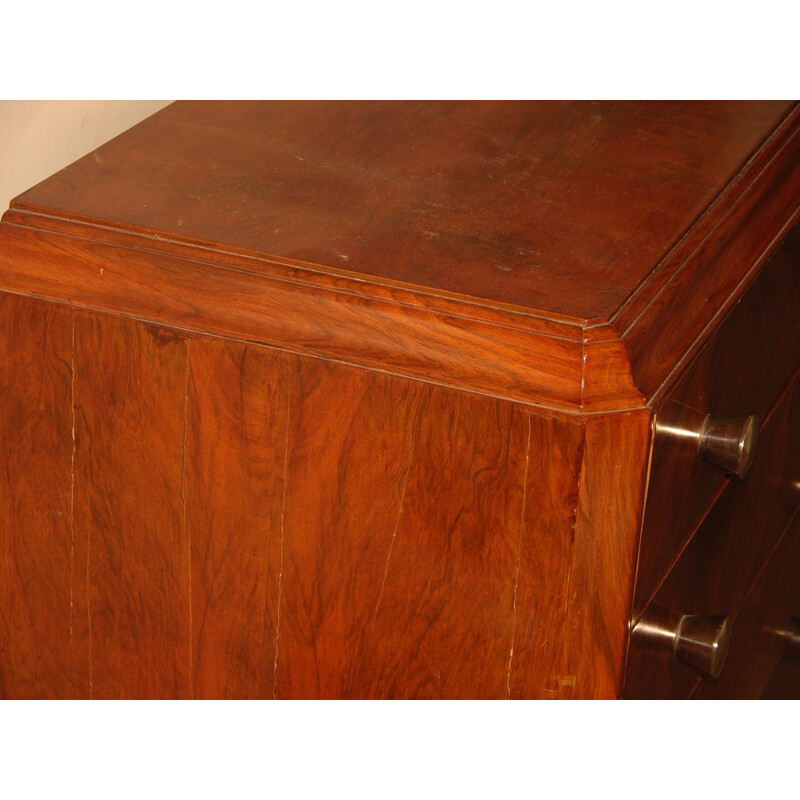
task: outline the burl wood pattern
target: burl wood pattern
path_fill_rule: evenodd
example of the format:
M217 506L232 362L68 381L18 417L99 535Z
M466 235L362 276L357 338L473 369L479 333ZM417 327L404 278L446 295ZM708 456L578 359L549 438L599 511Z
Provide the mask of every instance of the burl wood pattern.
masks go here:
M298 372L290 437L281 612L276 691L282 697L504 697L513 626L513 592L519 546L520 508L526 442L524 420L513 420L513 405L390 379L303 362Z
M794 103L402 103L185 103L170 107L16 199L0 224L0 289L30 298L0 296L5 481L0 488L0 693L7 697L181 697L212 698L385 697L618 697L622 690L628 626L654 595L667 603L713 593L739 607L793 508L783 482L795 473L795 393L778 406L745 487L729 483L688 449L657 436L650 470L653 412L661 426L708 413L762 413L773 405L800 357L797 202L800 185L800 106ZM660 663L650 669L632 649L628 671L652 682L640 694L692 690ZM745 541L742 527L766 501L769 532ZM647 485L647 520L638 546Z
M262 276L257 264L247 263L252 272L207 264L207 253L200 254L202 261L152 254L72 237L51 234L8 223L12 213L0 227L0 273L3 287L53 299L151 320L192 331L236 338L434 382L521 400L575 409L581 407L583 350L580 327L561 325L551 337L549 327L529 318L503 319L483 311L473 320L473 306L454 303L437 312L424 298L412 304L389 297L372 300L358 282L342 287L312 287L284 270ZM620 404L603 382L605 406ZM629 392L620 399L624 406L632 401Z
M73 620L71 577L74 562L72 537L73 467L71 360L72 315L69 309L6 294L0 296L0 395L4 409L0 415L0 450L3 456L0 477L0 695L19 699L71 697L71 631Z
M74 647L76 652L75 681L77 696L97 698L189 698L189 555L183 504L183 464L185 435L186 343L163 330L105 316L77 312L75 316L74 403L76 424L75 493Z
M186 417L185 506L188 545L191 551L192 686L195 698L272 698L273 690L281 546L285 491L289 400L288 359L276 353L257 351L232 342L206 340L188 343L188 380L185 404Z
M28 649L50 641L52 664L37 677L26 662L5 656L3 696L262 698L403 698L610 697L619 696L649 429L646 412L583 420L497 400L231 341L189 338L141 323L14 298L15 319L32 311L54 313L61 326L52 348L62 359L41 363L61 375L56 419L62 448L48 448L53 469L61 469L64 521L51 528L60 545L51 551L50 589L27 612L48 619L41 632L25 634ZM39 453L23 454L8 484L31 509L40 501L38 492L21 493ZM28 586L21 580L6 584L3 613L27 603ZM38 382L18 397L38 396Z

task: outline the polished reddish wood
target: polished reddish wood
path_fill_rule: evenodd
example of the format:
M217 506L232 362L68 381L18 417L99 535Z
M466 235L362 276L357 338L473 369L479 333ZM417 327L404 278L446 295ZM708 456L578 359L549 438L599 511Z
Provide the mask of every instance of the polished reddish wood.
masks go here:
M641 483L650 420L646 412L589 419L532 411L514 404L236 342L182 337L168 330L89 312L75 312L65 311L57 345L65 351L63 385L74 385L75 453L69 428L62 432L68 449L51 453L67 479L74 464L74 570L68 558L55 573L64 585L48 604L72 612L74 697L419 697L614 697L619 691L629 593L641 510L641 494L620 491L629 481ZM70 625L62 633L64 673L53 670L29 691L32 696L70 696ZM15 682L28 677L24 664L11 664L3 695L21 694ZM20 308L50 309L40 301L11 298ZM72 421L71 390L56 411ZM20 475L31 474L36 453L19 463ZM28 587L16 586L9 601L21 602Z
M0 273L7 289L150 319L183 329L226 335L572 413L602 413L651 405L708 336L708 321L730 309L793 220L800 175L799 111L788 103L443 103L189 104L173 105L18 199L0 227Z
M73 577L76 696L103 699L128 698L182 698L191 696L189 673L190 638L189 633L189 552L184 509L183 465L186 435L185 422L187 366L187 342L170 331L101 315L75 314L74 372L75 434L76 438L74 492L75 567Z
M678 433L697 430L707 414L757 414L762 422L796 364L800 363L800 327L797 316L800 305L800 250L798 246L799 228L768 264L743 300L732 311L672 391L657 413L649 495L640 551L634 617L638 617L672 562L726 482L726 472L698 458L698 439ZM756 450L757 456L765 446L759 443Z
M289 443L281 615L277 669L278 697L326 697L497 698L505 696L513 623L513 594L517 560L525 444L523 421L513 419L513 405L308 362L299 363ZM334 430L326 420L337 419Z
M240 270L220 269L204 263L152 255L70 237L48 235L4 223L0 237L0 275L4 287L22 292L35 285L37 295L110 311L131 317L152 319L174 327L242 339L397 374L517 400L575 410L581 407L582 344L579 338L554 337L523 329L517 320L512 326L406 305L301 284L281 279L262 279Z
M799 602L784 627L779 632L779 636L786 641L779 661L771 675L768 684L761 696L761 699L800 699L800 604ZM784 622L786 622L785 611L784 612Z
M764 427L751 472L743 483L731 481L662 583L642 617L647 622L652 611L660 616L663 609L675 615L692 614L731 616L733 623L732 648L740 642L749 642L757 659L760 639L739 630L738 616L743 603L762 570L773 555L777 544L798 508L797 486L800 481L800 450L797 446L797 420L800 413L800 380L795 379ZM697 673L689 667L674 660L666 649L649 648L632 637L625 693L630 698L685 698L691 693L698 679ZM795 556L788 568L796 580L798 562ZM779 603L777 607L788 613L793 606Z
M203 440L188 445L189 469L213 481L214 499L203 493L189 495L189 518L205 522L203 542L235 567L192 582L195 602L216 581L214 612L221 641L206 640L205 662L197 648L197 696L225 696L238 681L237 696L314 697L612 697L618 694L629 596L618 589L632 574L642 495L619 499L609 517L622 540L598 543L594 509L579 513L579 494L602 493L610 476L625 481L631 460L642 469L648 426L647 414L639 416L638 434L623 444L628 419L614 417L590 423L588 455L586 426L574 419L531 413L512 405L306 359L281 356L259 348L192 341L190 364L203 358L205 381L192 369L189 419L208 385L214 402ZM228 689L201 676L224 673ZM243 437L241 409L263 409L243 418L250 433ZM259 555L253 564L238 556L242 549ZM577 587L592 583L591 604ZM242 382L241 368L263 378ZM245 651L229 646L231 640L252 645ZM563 626L575 628L567 647ZM200 603L193 603L196 630ZM229 509L221 520L212 510Z
M2 455L0 478L0 684L0 696L20 698L71 697L73 607L70 588L73 565L72 470L73 463L71 361L72 310L4 294L0 298L0 395L3 404L0 416L0 451Z
M271 351L248 348L240 343L204 339L189 342L189 368L186 401L186 446L184 466L185 508L188 545L191 553L192 696L217 699L273 698L274 692L274 669L280 583L281 536L285 511L286 466L290 401L288 356Z
M715 198L787 114L790 103L413 102L257 103L175 103L19 198L14 205L144 230L223 244L348 271L586 319L609 315Z
M658 403L724 316L743 294L800 217L797 199L800 188L800 127L794 121L785 131L788 140L781 143L781 136L776 137L775 152L745 193L735 201L719 223L680 265L674 265L668 280L626 329L619 319L612 320L629 350L635 384L652 403ZM630 305L637 304L634 296Z
M641 412L593 417L585 421L585 438L574 524L574 538L567 580L567 612L562 629L551 630L549 634L557 637L565 651L564 665L575 680L570 689L566 688L566 676L559 676L558 684L550 684L558 696L573 696L580 699L615 698L620 696L628 634L627 615L631 604L638 535L641 528L646 469L649 454L650 416Z
M791 643L786 641L793 633L796 637L796 619L792 618L791 610L800 607L800 584L797 566L800 562L800 514L796 514L794 523L783 537L778 548L753 589L735 620L728 659L724 670L717 680L703 679L693 695L694 699L748 699L761 697L767 692L771 678ZM785 692L784 696L798 700L796 688L794 693ZM794 670L799 669L795 657ZM789 675L783 680L789 684ZM772 691L780 691L777 685Z
M9 315L0 334L13 368L7 387L13 410L0 426L0 442L12 445L3 515L26 531L2 530L2 621L21 607L27 616L2 656L2 696L269 698L371 697L604 698L622 695L629 625L653 594L664 602L714 593L739 608L793 511L795 401L777 405L747 484L728 486L712 509L725 477L697 478L683 451L669 453L659 438L650 469L653 414L760 413L771 406L798 362L796 220L800 182L800 108L779 103L460 103L176 104L14 201L0 224L0 286ZM670 686L686 697L697 684L642 660L634 647L628 660L628 691L659 696ZM742 539L761 502L769 503L765 535ZM25 599L40 566L47 576L40 600ZM42 514L68 502L70 525ZM27 407L43 439L27 443ZM20 377L33 357L40 359L29 382ZM18 353L12 345L18 323L25 341Z

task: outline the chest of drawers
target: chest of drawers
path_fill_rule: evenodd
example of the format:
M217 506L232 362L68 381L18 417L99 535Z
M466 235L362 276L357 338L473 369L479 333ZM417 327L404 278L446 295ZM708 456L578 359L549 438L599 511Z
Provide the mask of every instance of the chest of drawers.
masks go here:
M800 110L793 103L248 103L175 103L13 201L0 224L0 349L4 366L0 431L4 473L0 491L0 694L5 697L155 698L555 698L792 696L795 692L800 558L797 367L800 362Z

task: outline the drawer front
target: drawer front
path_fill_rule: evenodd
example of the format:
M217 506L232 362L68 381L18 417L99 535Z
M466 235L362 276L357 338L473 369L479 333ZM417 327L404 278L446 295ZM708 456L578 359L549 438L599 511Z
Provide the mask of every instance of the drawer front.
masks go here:
M659 589L639 624L648 625L654 620L677 620L684 614L729 616L733 622L733 641L740 642L743 637L738 631L736 617L750 589L769 560L781 536L800 505L800 450L797 439L797 420L800 413L800 380L795 380L766 424L750 474L744 482L730 482ZM672 640L639 636L635 631L630 640L625 696L633 698L685 698L691 694L699 678L697 670L675 659L672 653ZM794 563L795 576L800 570L800 564Z
M699 458L697 433L707 415L757 415L762 420L800 359L800 230L798 226L713 336L657 412L648 497L641 542L633 615L637 619L673 561L727 481L726 471Z
M698 699L750 699L762 697L778 664L797 634L794 620L800 597L800 515L796 515L790 527L737 617L733 626L729 654L725 667L718 679L703 678L694 696Z

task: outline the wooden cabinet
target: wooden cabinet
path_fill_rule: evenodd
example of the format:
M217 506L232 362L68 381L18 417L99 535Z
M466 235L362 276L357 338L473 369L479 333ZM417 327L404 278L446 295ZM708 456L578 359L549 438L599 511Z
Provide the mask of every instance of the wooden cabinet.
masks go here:
M800 257L795 226L800 210L800 109L791 103L191 103L172 105L16 199L0 223L0 349L2 360L0 527L0 692L4 697L137 698L561 698L773 696L794 692L798 571L798 400ZM639 635L655 616L726 615L731 629L729 662L714 680L674 658L674 640ZM752 469L742 481L696 457L707 415L758 415L759 440Z

